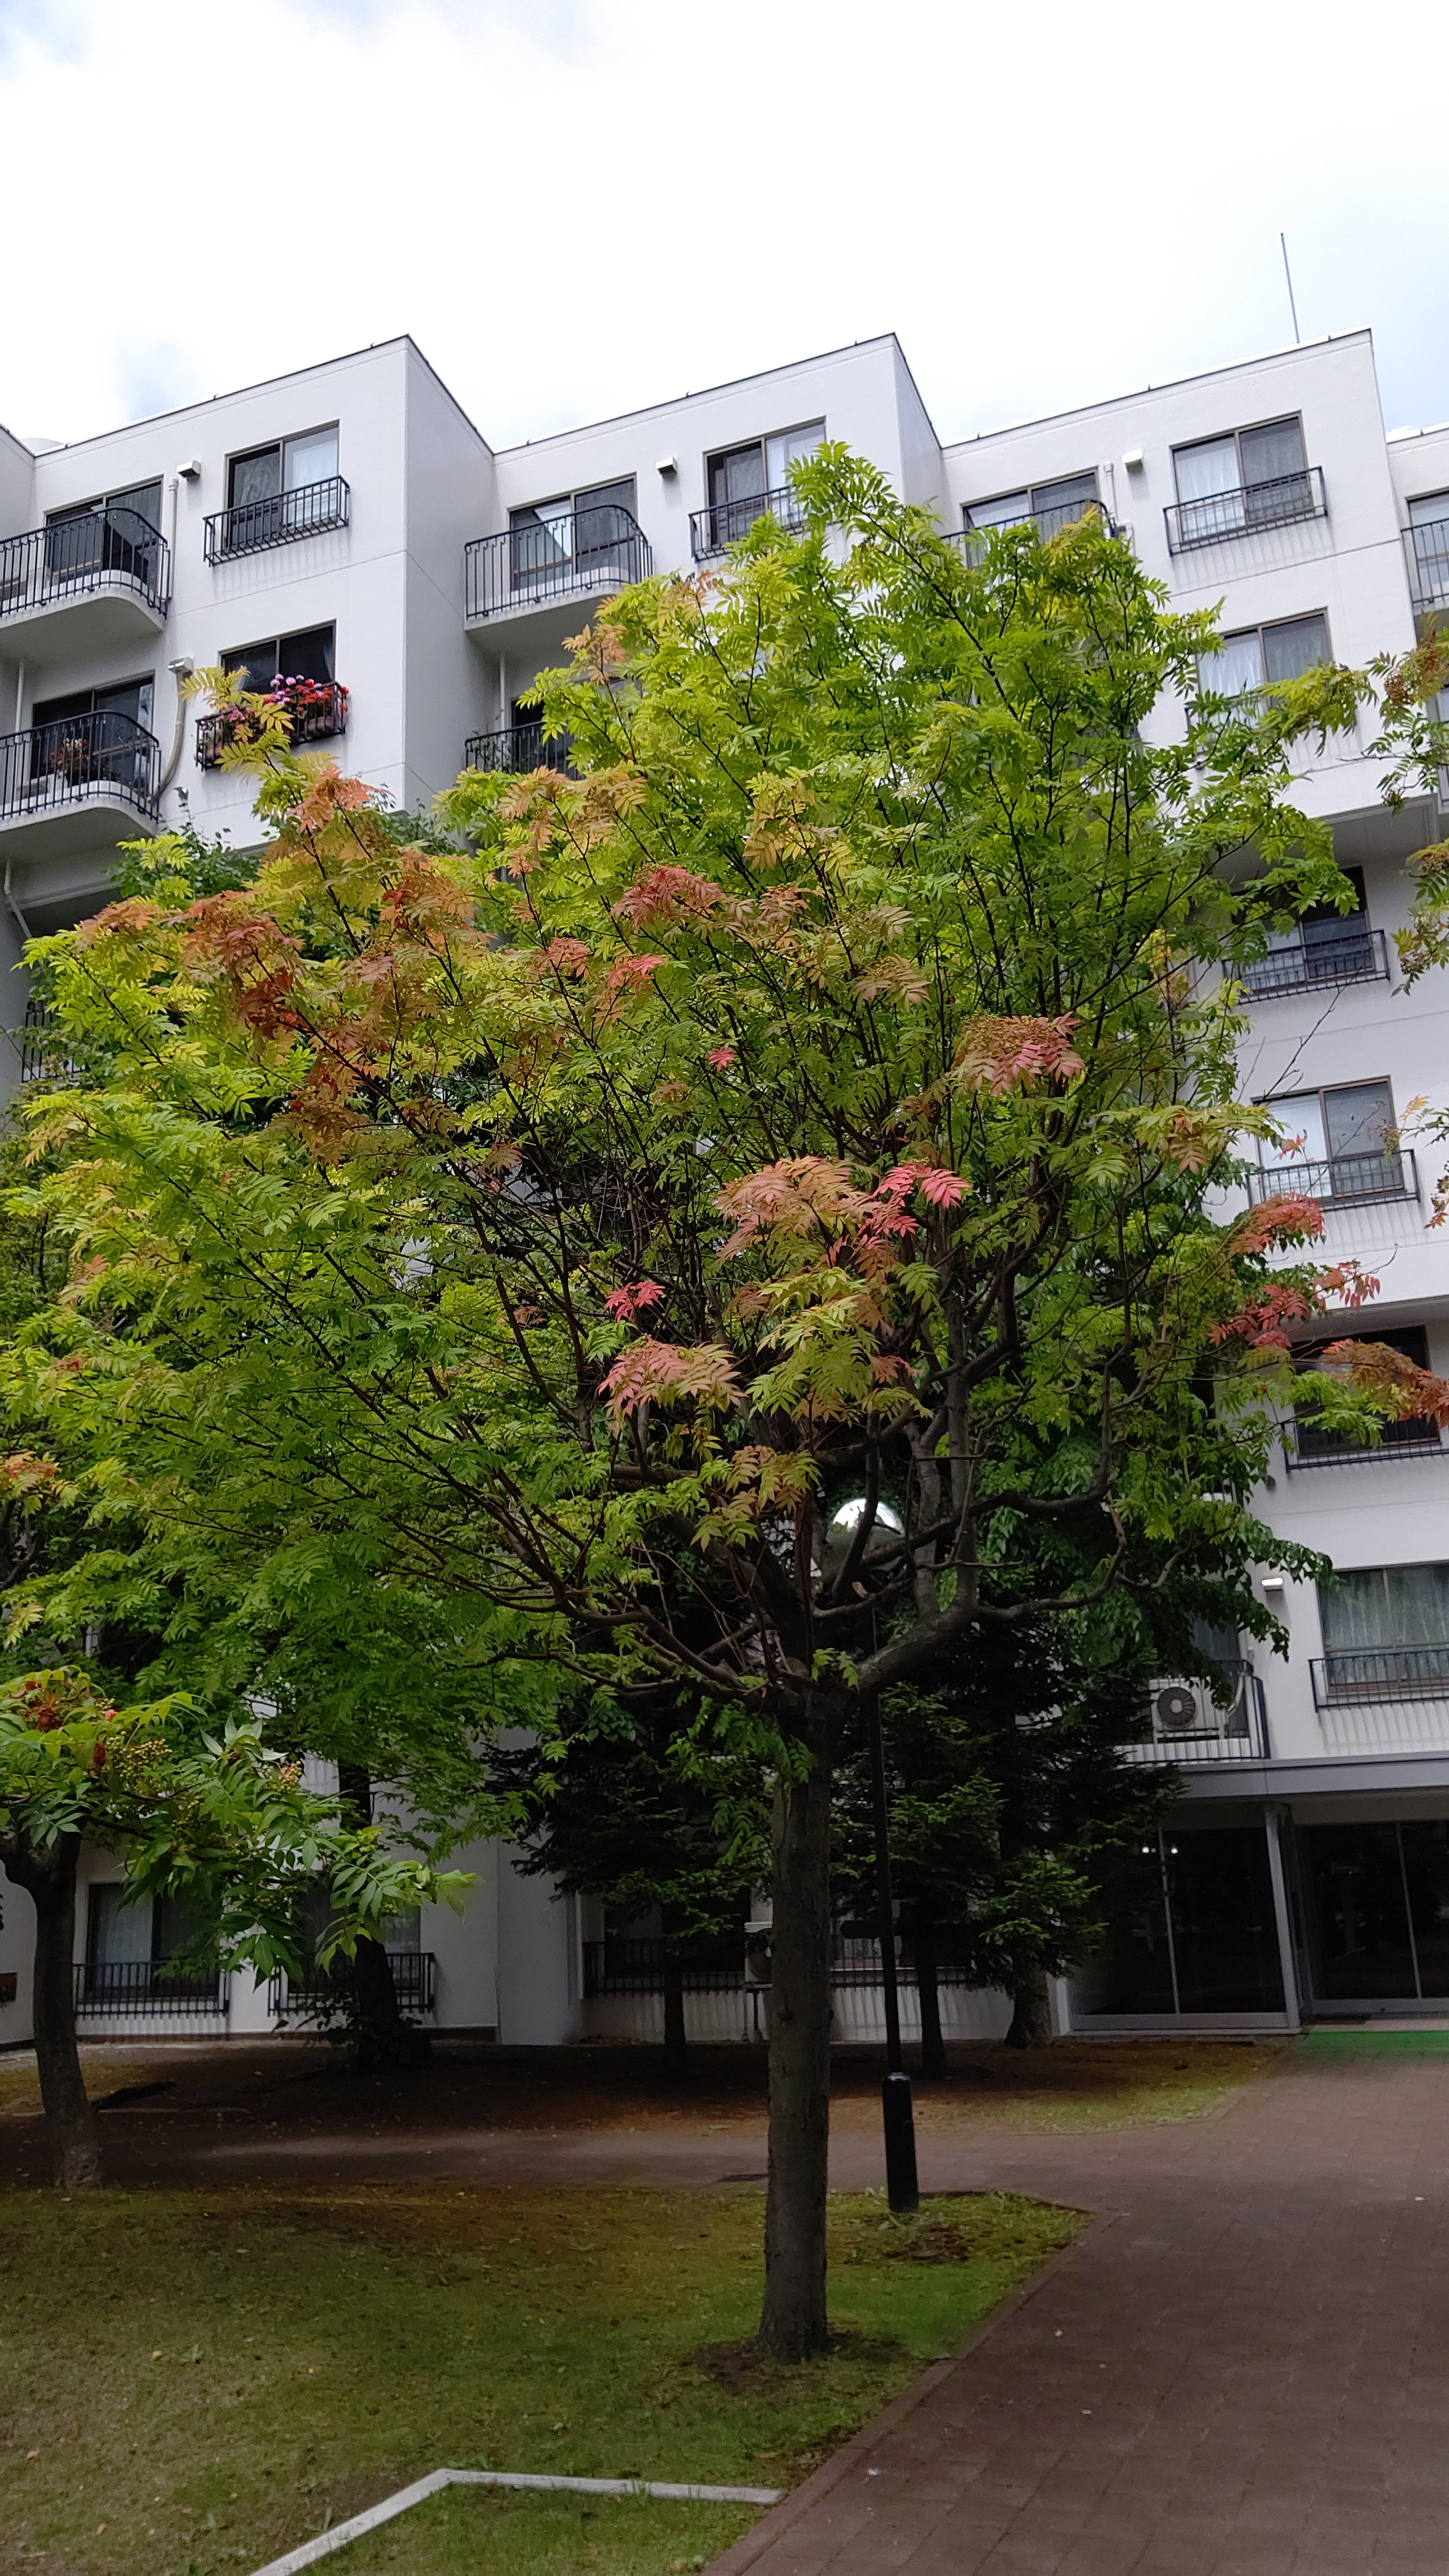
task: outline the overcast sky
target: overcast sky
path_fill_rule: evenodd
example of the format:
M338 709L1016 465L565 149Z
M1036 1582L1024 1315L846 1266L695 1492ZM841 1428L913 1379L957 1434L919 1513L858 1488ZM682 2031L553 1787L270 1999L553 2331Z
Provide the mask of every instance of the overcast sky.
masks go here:
M0 419L21 435L79 436L408 330L492 442L505 444L895 328L945 439L1253 354L1292 339L1278 231L1286 229L1303 338L1373 325L1388 427L1449 416L1449 190L1443 146L1449 19L1442 0L1400 0L1393 10L1272 0L1106 11L1042 0L733 0L249 0L243 9L174 0L0 0L0 230L8 291L0 347Z

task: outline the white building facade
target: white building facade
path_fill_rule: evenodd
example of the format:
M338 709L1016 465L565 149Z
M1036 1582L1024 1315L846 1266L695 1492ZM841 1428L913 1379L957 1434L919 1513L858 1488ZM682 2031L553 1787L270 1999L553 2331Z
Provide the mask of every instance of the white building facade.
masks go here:
M255 834L244 782L215 766L213 728L181 695L188 671L218 663L301 684L302 733L402 807L423 807L467 765L528 769L546 755L523 695L599 598L640 575L713 561L787 485L789 461L826 435L863 452L951 532L1032 517L1046 531L1099 506L1180 606L1219 609L1227 688L1406 650L1449 596L1449 427L1384 434L1369 334L1355 333L943 447L892 336L512 449L493 450L406 338L71 446L0 438L0 959L13 966L28 935L79 920L106 899L118 844L190 816L244 848ZM1260 1513L1276 1530L1325 1552L1340 1580L1264 1590L1290 1634L1287 1659L1220 1647L1237 1697L1226 1711L1194 1685L1161 1685L1140 1756L1178 1764L1183 1793L1152 1863L1160 1895L1054 2003L1061 2029L1290 2029L1308 2017L1449 2012L1449 1457L1433 1426L1401 1425L1374 1450L1350 1450L1288 1423ZM1449 829L1434 796L1388 811L1362 726L1304 767L1299 801L1329 822L1360 906L1281 943L1254 979L1243 1092L1284 1103L1302 1163L1274 1169L1322 1200L1329 1254L1358 1256L1383 1282L1370 1319L1327 1319L1323 1336L1366 1330L1449 1374L1449 1244L1427 1224L1436 1166L1398 1132L1410 1100L1449 1106L1444 975L1401 990L1392 933L1408 916L1410 855ZM461 1857L478 1879L466 1912L399 1928L396 1968L405 2002L434 2026L544 2044L658 2025L649 1939L614 1941L589 1906L558 1899L489 1844ZM85 2030L136 2033L273 2029L300 2001L240 1979L165 1990L166 1924L119 1909L99 1858L78 1914L76 1976ZM757 2037L765 2003L728 1965L700 1975L688 2012L701 2037ZM0 2046L28 2035L29 1900L7 1888L0 1944ZM872 2033L877 2003L868 1967L841 1961L839 2035ZM979 2036L1004 2026L1002 1999L947 1989L947 2029ZM3 1072L7 1092L26 1071L23 976L14 975Z

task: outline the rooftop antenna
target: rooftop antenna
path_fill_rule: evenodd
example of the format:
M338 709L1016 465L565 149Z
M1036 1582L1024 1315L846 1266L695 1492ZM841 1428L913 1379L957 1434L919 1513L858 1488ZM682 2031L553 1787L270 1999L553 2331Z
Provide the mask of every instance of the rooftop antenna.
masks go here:
M1296 345L1301 345L1301 339L1296 308L1291 271L1286 245L1286 234L1280 230L1280 242Z

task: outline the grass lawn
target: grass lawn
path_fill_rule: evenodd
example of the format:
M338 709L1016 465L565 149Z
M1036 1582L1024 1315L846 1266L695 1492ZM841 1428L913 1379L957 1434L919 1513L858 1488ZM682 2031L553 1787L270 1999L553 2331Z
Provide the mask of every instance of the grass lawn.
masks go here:
M742 2367L733 2346L751 2330L760 2295L760 2194L754 2190L465 2190L441 2183L304 2191L241 2183L181 2192L156 2186L67 2201L45 2190L9 2191L0 2243L0 2498L6 2576L237 2576L441 2464L790 2487L1080 2229L1077 2214L997 2194L935 2201L914 2221L893 2221L873 2194L832 2202L832 2313L840 2340L828 2360L796 2371ZM703 2565L754 2519L751 2510L461 2490L434 2500L342 2553L339 2576L653 2576Z

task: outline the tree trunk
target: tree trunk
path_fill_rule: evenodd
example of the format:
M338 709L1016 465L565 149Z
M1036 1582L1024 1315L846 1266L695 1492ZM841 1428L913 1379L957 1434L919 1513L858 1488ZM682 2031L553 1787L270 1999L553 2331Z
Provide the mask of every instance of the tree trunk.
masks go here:
M389 1960L383 1943L366 1936L359 1938L346 1971L350 1983L353 2009L350 2043L355 2062L362 2068L408 2068L422 2064L432 2055L429 2035L404 2021ZM373 1821L372 1781L366 1769L359 1765L339 1764L339 1791L365 1826Z
M921 2071L924 2078L947 2082L950 2076L940 2016L938 1940L936 1925L928 1910L919 1906L915 1910L914 1937L921 2030Z
M667 1929L664 1935L662 1959L662 1978L664 2021L664 2060L667 2080L686 2083L691 2075L685 2021L683 1967Z
M783 1785L777 1793L774 1822L772 1974L769 2032L769 2140L765 2240L765 2292L758 2339L763 2351L792 2363L821 2353L827 2345L825 2220L827 2195L831 2012L829 1874L831 1781L829 1764L821 1758L806 1781Z
M0 1851L8 1875L31 1895L36 1911L36 1945L33 1982L34 2037L41 2093L55 2156L57 2182L66 2192L95 2188L102 2178L95 2115L86 2091L77 2045L74 1991L74 1948L76 1876L81 1837L67 1834L40 1851L17 1836L5 1839Z
M1045 1978L1038 1972L1022 1980L1014 1990L1012 2020L1005 2038L1005 2046L1023 2049L1047 2044L1050 2038L1050 2020Z

